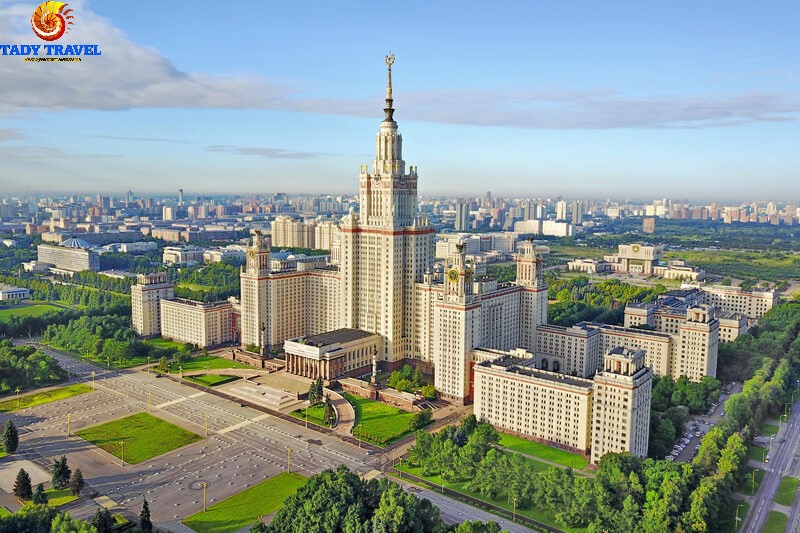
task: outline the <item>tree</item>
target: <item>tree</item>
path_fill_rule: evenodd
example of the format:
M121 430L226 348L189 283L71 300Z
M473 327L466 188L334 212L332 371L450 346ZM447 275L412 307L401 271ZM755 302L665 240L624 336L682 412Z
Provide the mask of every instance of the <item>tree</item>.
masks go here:
M2 437L2 441L5 451L10 454L14 453L17 449L19 441L18 432L11 419L9 419L6 424Z
M324 416L324 420L327 425L333 426L336 422L336 412L330 397L327 393L325 396Z
M143 500L142 508L139 517L140 524L140 528L143 533L152 533L153 529L153 525L151 521L151 517L148 503L146 499Z
M428 400L432 400L436 399L436 391L434 385L427 384L421 387L421 395Z
M48 499L44 491L43 483L38 484L32 497L32 503L37 505L41 504L45 505L48 503Z
M81 520L70 517L69 513L60 514L59 512L52 520L50 532L53 533L97 533L97 529L93 526Z
M162 356L159 360L159 363L157 368L159 372L164 373L168 373L169 369L167 358L166 356Z
M318 378L311 383L308 392L308 400L310 406L314 406L322 402L323 396L323 384L321 378Z
M71 475L71 471L68 466L66 456L63 456L59 459L55 459L51 469L51 481L54 489L61 489L67 487L69 483Z
M31 480L29 474L24 469L20 469L16 477L16 478L13 490L13 494L22 500L30 500L33 495Z
M75 496L79 496L81 492L85 485L85 482L82 473L80 469L76 469L73 473L69 481L69 487L71 494Z
M414 414L409 421L409 425L412 430L420 429L427 425L431 422L432 418L432 411L429 409L425 409Z
M92 520L92 524L98 533L112 533L115 523L111 513L108 509L104 509L98 508Z

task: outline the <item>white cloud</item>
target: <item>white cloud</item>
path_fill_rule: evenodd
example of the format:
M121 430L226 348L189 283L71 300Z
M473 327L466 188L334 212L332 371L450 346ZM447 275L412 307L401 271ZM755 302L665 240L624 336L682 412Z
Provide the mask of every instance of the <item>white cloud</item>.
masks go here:
M256 156L273 159L306 159L318 157L324 154L316 152L308 152L277 148L261 147L241 147L226 145L211 145L205 149L210 152L231 153L231 154Z
M20 57L0 56L0 114L29 110L66 110L71 109L120 110L134 108L206 108L261 109L371 117L381 116L380 80L376 80L376 96L372 99L330 99L305 97L289 84L276 83L256 76L240 75L215 76L194 72L182 72L158 51L132 42L118 29L91 11L82 0L75 0L69 3L76 10L76 27L59 41L65 44L95 42L100 44L103 56L86 58L80 63L25 63ZM534 90L500 89L492 91L465 89L396 94L398 120L417 120L441 123L543 129L678 128L733 126L755 122L796 121L800 114L800 94L749 93L728 95L714 94L687 96L633 97L613 92L579 92L568 90ZM37 42L29 26L31 5L0 1L0 44L19 44Z

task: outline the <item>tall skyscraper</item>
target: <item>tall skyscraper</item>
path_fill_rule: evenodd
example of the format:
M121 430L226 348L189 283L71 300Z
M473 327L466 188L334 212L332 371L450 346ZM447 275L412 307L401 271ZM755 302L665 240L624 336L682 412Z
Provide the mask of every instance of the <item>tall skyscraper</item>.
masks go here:
M181 206L185 205L184 204L184 192L182 188L180 189L179 190L178 201L178 205Z
M561 221L567 221L567 201L561 200L556 203L556 220Z
M572 202L572 225L581 225L583 221L583 206L582 201L576 200Z
M465 202L457 202L456 205L455 230L458 231L467 231L469 228L469 222L470 218L469 213L469 203Z
M406 164L402 157L402 139L394 118L391 71L395 55L386 55L388 77L383 121L376 137L376 155L371 168L365 165L360 168L359 187L360 212L357 218L353 212L343 220L341 227L341 284L344 327L358 329L381 334L385 341L379 359L394 365L411 353L415 281L421 281L424 272L433 262L433 247L434 229L428 223L427 218L418 214L417 172L415 167L410 167L406 173Z

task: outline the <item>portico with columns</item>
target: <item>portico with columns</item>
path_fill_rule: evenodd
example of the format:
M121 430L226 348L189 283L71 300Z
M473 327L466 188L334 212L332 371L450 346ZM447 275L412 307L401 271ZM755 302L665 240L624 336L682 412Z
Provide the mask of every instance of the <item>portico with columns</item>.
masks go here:
M321 378L325 381L331 381L341 377L360 376L370 372L374 356L382 349L383 339L380 335L351 328L344 328L316 335L287 340L283 345L286 356L285 370L292 374L312 379Z

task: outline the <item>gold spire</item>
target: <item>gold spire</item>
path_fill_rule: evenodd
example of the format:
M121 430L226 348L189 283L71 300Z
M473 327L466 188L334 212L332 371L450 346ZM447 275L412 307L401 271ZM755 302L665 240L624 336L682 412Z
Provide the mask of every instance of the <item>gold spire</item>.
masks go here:
M392 107L393 102L392 95L392 83L391 70L395 60L394 54L390 52L389 54L385 56L385 60L388 70L388 77L386 97L386 106L384 109L386 115L385 120L387 122L394 122L393 117L393 113L394 111Z

